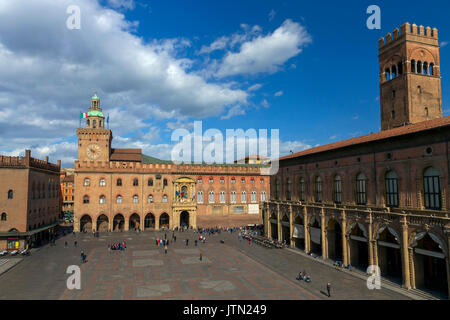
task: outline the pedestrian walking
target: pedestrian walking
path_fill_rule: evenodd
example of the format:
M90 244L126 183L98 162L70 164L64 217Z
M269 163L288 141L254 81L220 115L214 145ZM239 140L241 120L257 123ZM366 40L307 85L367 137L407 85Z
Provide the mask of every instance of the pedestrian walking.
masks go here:
M189 239L186 239L186 246L188 246Z
M199 260L202 261L202 253L200 253L200 255Z
M74 241L74 246L76 249L77 245L77 241Z
M176 236L174 236L174 242L176 242Z
M331 297L331 293L330 295L331 291L331 284L329 281L327 284L327 289L328 297Z
M85 261L85 255L83 251L81 251L81 262L84 263Z
M64 246L66 249L68 246L68 244L66 240Z
M195 244L196 247L198 242L196 238L194 242Z
M167 254L167 253L168 248L166 244L164 248L165 254Z

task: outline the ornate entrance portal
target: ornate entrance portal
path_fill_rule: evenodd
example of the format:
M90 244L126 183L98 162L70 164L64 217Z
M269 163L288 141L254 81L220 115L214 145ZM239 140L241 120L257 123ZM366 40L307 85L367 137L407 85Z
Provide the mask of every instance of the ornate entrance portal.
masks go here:
M195 182L193 179L186 177L180 177L174 181L174 192L173 196L174 198L173 205L172 209L174 214L174 227L191 227L196 228L197 202L196 195Z

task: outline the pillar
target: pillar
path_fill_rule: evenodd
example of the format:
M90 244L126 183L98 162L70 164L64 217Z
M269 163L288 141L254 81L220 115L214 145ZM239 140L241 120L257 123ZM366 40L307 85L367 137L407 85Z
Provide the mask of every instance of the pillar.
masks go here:
M325 227L326 229L325 222L325 215L324 208L322 208L321 211L321 238L322 254L321 258L324 259L328 258L327 257L326 238L326 232Z
M410 274L410 263L408 245L408 228L407 221L406 217L403 217L402 222L402 244L403 266L403 286L408 289L411 289Z
M303 207L303 218L304 224L305 248L305 252L308 253L310 252L310 245L309 228L309 224L307 211L306 207Z
M109 217L108 220L108 230L110 231L114 231L113 228L113 218Z
M272 239L272 232L271 227L272 229L270 218L271 218L271 214L270 209L269 207L269 211L267 215L268 216L267 219L267 238Z
M369 266L370 266L374 265L374 261L373 242L373 219L372 212L369 212L369 216L368 233L368 241L369 259Z
M124 217L124 231L129 231L129 217L127 218L128 217Z
M77 218L74 214L74 232L80 232L80 222L78 218L78 216Z
M408 248L409 252L409 258L410 272L411 288L416 289L415 274L414 259L413 252L413 248Z
M280 210L280 206L281 205L277 204L277 229L278 241L282 241L282 229L281 220L280 215L281 217Z
M345 210L342 210L342 223L341 221L342 227L342 247L343 253L342 251L343 261L343 265L346 267L348 264L347 249L347 245L346 232L347 234L346 227L346 217Z
M290 246L293 247L295 246L295 243L293 237L293 214L292 203L289 207L290 211L289 221L290 237Z
M97 219L92 219L92 230L97 231Z
M160 216L155 216L155 230L159 230L159 226Z

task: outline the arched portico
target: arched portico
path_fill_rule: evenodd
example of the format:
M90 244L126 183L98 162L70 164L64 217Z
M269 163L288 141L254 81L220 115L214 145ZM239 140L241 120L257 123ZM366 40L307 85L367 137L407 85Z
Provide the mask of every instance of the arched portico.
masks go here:
M180 222L179 220L180 227L188 227L190 226L189 219L190 219L189 212L187 211L182 211L180 214Z
M148 213L145 217L144 222L144 226L145 230L150 229L155 229L155 217L152 213Z
M401 284L402 282L402 256L401 252L400 239L399 235L393 228L384 226L380 228L377 233L376 238L377 248L378 264L382 276Z
M309 230L310 248L310 252L311 252L317 255L322 256L322 234L321 229L320 218L313 216L309 224Z
M83 232L92 232L92 219L89 214L84 214L80 220L80 231Z
M350 265L360 269L366 272L369 265L369 255L368 238L367 233L364 227L361 223L355 223L350 227L349 246Z
M326 235L327 235L326 239L327 243L328 257L329 258L336 261L343 261L342 235L342 231L339 222L333 218L328 221L327 227L327 231Z
M278 226L277 217L274 211L272 213L269 220L270 228L270 237L274 240L278 240Z
M170 226L170 218L168 214L166 213L162 213L159 218L159 228L169 228Z
M96 230L100 232L107 232L109 229L109 220L108 218L104 213L97 218L97 228Z
M293 226L294 229L293 232L293 237L294 243L296 248L303 250L305 250L305 230L303 218L299 215L298 215L294 217Z
M113 220L113 231L124 231L125 221L124 216L120 213L116 215Z
M131 215L129 219L129 229L131 230L135 230L140 229L141 225L140 224L140 218L138 214L136 213L135 213Z
M284 214L281 220L281 224L282 224L281 228L282 232L282 237L280 240L284 242L288 245L290 244L290 227L289 218L287 214Z

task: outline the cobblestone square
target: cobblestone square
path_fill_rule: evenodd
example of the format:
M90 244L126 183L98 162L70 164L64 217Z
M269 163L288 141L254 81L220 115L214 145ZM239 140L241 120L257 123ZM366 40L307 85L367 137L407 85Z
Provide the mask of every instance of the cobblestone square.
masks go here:
M405 295L386 289L368 291L365 281L336 270L289 250L283 249L269 249L239 241L236 234L222 233L209 236L205 244L199 243L195 248L193 232L176 232L177 242L170 242L167 255L162 247L156 247L154 238L164 238L164 232L149 231L137 234L130 232L106 234L97 239L88 234L68 235L57 241L56 246L46 246L34 252L8 271L0 275L0 299L57 299L72 300L113 299L168 299L185 300L280 299L309 300L334 299L408 299ZM66 286L67 277L66 270L69 265L79 265L81 269L81 290L69 290ZM127 249L123 251L108 251L107 244L122 241L127 241ZM298 282L295 278L300 270L306 269L312 279L311 283ZM332 295L330 299L323 293L329 280L332 284ZM87 263L81 264L80 253L82 249L87 255ZM76 239L80 245L76 248L72 245ZM69 242L69 247L64 249L64 241ZM167 238L171 239L172 232L167 232ZM185 245L184 239L189 239L189 246Z

